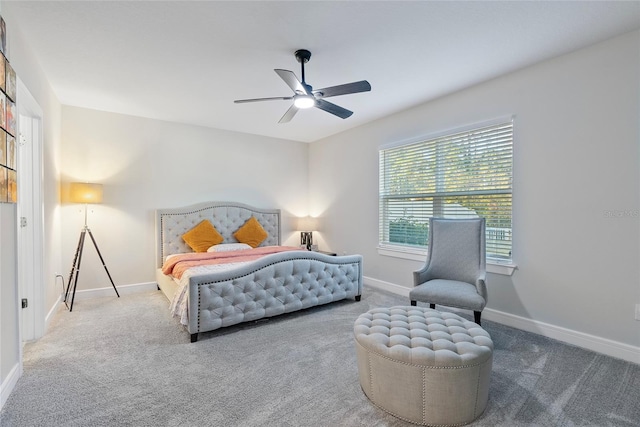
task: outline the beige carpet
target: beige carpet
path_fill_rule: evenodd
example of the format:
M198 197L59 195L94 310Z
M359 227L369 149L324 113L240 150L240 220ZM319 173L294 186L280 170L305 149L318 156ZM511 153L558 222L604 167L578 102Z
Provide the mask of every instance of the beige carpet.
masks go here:
M410 426L374 407L363 394L358 383L352 328L358 315L376 306L407 305L406 299L365 287L362 302L345 301L292 314L200 335L198 343L190 344L188 333L168 313L168 302L159 291L115 297L76 301L72 314L62 308L56 315L47 334L37 342L24 347L24 373L0 415L1 427L55 426ZM484 326L494 339L495 350L488 408L473 426L640 426L640 366L611 358L485 320Z

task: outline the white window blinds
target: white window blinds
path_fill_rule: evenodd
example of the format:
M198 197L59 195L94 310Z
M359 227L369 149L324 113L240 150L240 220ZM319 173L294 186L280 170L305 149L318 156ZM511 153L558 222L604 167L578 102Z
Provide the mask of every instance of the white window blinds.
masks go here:
M512 244L512 178L513 120L497 123L417 142L380 150L379 217L379 237L381 246L392 245L426 247L428 240L428 221L429 217L448 218L467 218L482 217L486 218L487 257L510 260Z

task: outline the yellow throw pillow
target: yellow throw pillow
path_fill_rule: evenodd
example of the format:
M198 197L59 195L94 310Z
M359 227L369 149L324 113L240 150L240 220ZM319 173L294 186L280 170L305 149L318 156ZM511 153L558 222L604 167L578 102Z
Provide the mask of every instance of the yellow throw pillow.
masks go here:
M224 239L211 223L210 221L205 219L186 233L182 235L183 240L196 252L206 252L208 248L214 245L222 243Z
M244 225L237 230L234 234L234 236L239 242L247 244L254 248L258 247L268 236L268 234L260 224L255 217L252 216L249 220L246 221Z

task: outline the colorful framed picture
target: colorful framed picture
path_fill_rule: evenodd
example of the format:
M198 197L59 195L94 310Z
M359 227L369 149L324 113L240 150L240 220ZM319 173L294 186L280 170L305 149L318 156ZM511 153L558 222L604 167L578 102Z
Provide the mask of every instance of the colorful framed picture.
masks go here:
M17 172L14 170L7 170L7 201L10 203L17 203Z
M8 177L8 169L2 166L0 166L0 202L4 202L4 203L8 202L8 181L7 183Z
M6 90L5 79L5 75L6 71L5 67L6 59L4 56L0 55L0 88L3 92L4 91Z
M6 114L6 131L10 134L14 136L16 135L17 128L16 127L16 107L14 102L7 100L5 108Z
M6 156L7 160L6 165L7 167L15 170L17 167L17 163L16 142L15 137L10 135L6 134Z
M6 32L6 24L3 18L0 15L0 51L5 55L7 54L6 49L6 39L7 41Z
M0 128L7 130L6 129L6 106L7 98L5 94L1 92L0 93Z
M0 166L6 166L7 164L7 152L6 148L7 148L6 140L7 134L2 130L0 130Z
M6 88L5 92L7 96L11 101L16 102L16 74L12 67L7 60L5 63L5 84Z

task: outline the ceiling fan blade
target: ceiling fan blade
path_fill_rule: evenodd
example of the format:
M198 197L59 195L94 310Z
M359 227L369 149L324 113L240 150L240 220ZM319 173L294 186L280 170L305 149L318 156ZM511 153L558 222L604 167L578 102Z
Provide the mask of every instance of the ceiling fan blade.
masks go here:
M257 102L261 101L282 100L291 100L294 98L292 97L271 97L267 98L261 98L249 99L235 100L234 103L242 103Z
M279 123L286 123L290 121L295 115L297 113L298 109L295 105L292 104L291 106L278 122Z
M369 91L371 90L371 86L368 81L364 80L362 81L354 82L346 84L340 85L314 90L313 93L323 98L342 95Z
M343 119L345 119L351 116L353 112L344 108L319 98L316 102L315 106L325 111L335 115Z
M309 95L308 91L298 79L292 71L281 69L273 69L285 82L295 93L303 93Z

